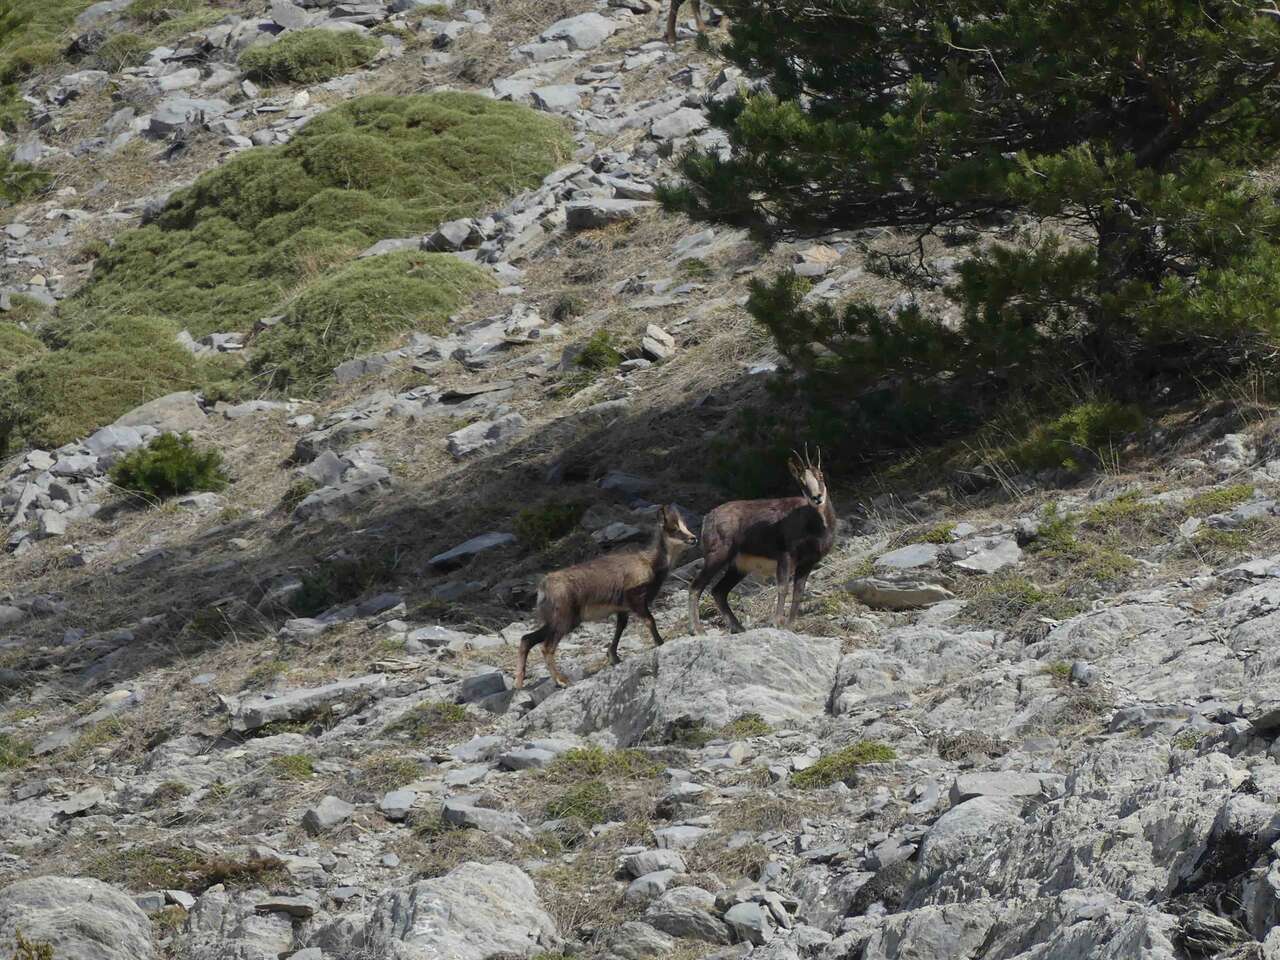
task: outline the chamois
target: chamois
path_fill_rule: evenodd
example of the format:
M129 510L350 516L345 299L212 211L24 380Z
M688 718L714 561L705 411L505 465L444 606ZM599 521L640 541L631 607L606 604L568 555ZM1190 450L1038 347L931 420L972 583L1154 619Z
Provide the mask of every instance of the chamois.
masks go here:
M672 566L687 547L697 544L698 539L685 525L675 505L659 508L654 539L647 549L614 552L574 566L551 572L544 577L537 594L536 610L542 623L539 628L521 637L515 681L517 690L523 686L530 649L540 643L548 671L558 686L567 686L569 681L555 665L555 652L562 638L585 621L600 620L616 614L616 628L608 654L611 665L619 664L618 644L632 613L647 625L656 646L663 643L650 608Z
M696 636L703 633L698 609L702 593L720 574L724 574L712 591L714 602L734 634L745 630L728 603L729 592L749 574L777 577L778 591L772 624L783 627L787 593L792 592L791 611L785 622L791 625L797 615L809 573L833 546L837 518L821 470L821 451L815 464L809 461L807 447L803 461L796 454L789 463L789 470L802 489L802 496L778 499L727 502L707 513L702 526L704 565L689 587L688 601L691 630Z
M678 10L684 0L670 0L665 38L667 42L673 45L676 43L676 35ZM705 31L706 25L702 17L700 0L691 0L694 17L697 29L700 33Z

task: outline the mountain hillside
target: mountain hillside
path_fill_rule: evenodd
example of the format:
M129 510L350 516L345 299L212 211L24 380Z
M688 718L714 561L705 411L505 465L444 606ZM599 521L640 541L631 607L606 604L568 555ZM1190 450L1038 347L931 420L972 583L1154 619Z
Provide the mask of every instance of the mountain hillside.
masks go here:
M745 230L693 221L655 201L686 149L727 150L706 111L748 83L682 27L672 47L656 0L120 1L43 6L18 0L0 12L0 437L7 452L0 481L0 957L22 960L501 960L523 957L803 960L1280 957L1280 662L1271 634L1280 604L1280 431L1264 383L1200 393L1148 420L1099 400L1021 436L983 434L946 452L908 448L855 474L827 466L838 531L793 625L773 627L774 585L749 579L730 600L749 630L732 635L706 598L707 636L690 635L685 590L703 562L696 547L680 557L654 607L660 648L634 616L611 666L612 621L582 626L559 646L560 690L535 649L524 690L512 688L541 573L651 540L662 505L674 505L691 530L721 501L799 493L752 432L784 405L785 360L747 308L751 282L789 266L808 281L804 302L954 310L942 293L964 255L1018 231L1013 217L922 243L930 285L866 268L865 253L895 249L904 235L882 227L764 245Z

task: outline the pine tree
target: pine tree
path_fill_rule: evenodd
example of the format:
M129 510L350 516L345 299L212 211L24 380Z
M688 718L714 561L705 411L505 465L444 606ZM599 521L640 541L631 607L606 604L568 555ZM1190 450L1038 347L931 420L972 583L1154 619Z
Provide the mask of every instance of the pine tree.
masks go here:
M862 303L842 311L804 306L795 277L755 283L752 310L771 328L784 352L813 375L830 374L846 393L886 374L967 383L978 379L1033 386L1047 369L1078 369L1133 394L1170 369L1242 361L1257 345L1280 340L1280 219L1263 171L1280 147L1280 15L1260 14L1255 5L1219 0L961 0L945 5L914 0L725 0L732 34L722 53L766 91L711 105L713 121L729 133L728 155L693 152L681 161L682 182L664 189L665 203L697 217L746 225L771 238L810 236L834 229L890 226L919 235L1000 217L1037 226L1017 243L989 245L964 263L949 294L963 310L958 330L910 309L892 318Z

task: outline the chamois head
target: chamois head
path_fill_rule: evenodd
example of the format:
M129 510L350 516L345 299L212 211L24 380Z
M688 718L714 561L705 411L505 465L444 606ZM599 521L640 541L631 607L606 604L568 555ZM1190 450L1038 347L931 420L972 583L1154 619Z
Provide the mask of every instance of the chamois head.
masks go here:
M660 525L661 535L667 542L667 547L682 550L698 543L698 537L689 530L683 520L679 511L675 505L660 507L658 514Z
M821 468L821 451L817 449L817 463L810 460L806 444L803 459L793 451L793 455L788 465L792 475L800 486L804 496L815 508L821 507L827 496L827 488Z

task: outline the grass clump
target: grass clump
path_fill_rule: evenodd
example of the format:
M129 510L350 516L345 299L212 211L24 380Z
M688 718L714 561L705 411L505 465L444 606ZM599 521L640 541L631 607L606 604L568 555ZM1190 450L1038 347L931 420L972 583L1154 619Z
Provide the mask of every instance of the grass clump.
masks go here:
M990 629L1002 629L1025 640L1037 639L1048 630L1045 620L1062 621L1081 612L1085 606L1082 602L1065 596L1057 590L1041 587L1023 575L1006 570L974 582L969 587L968 602L963 612L967 621Z
M1025 468L1036 469L1061 468L1074 471L1089 469L1099 464L1117 462L1117 450L1127 436L1141 430L1147 421L1138 407L1107 401L1089 401L1076 406L1052 420L1035 427L1028 438L1009 451L1011 460Z
M1253 498L1256 489L1249 483L1242 483L1210 490L1194 495L1181 505L1182 512L1187 516L1200 517L1225 512Z
M287 145L244 152L175 194L155 223L121 235L97 262L92 280L66 305L72 312L94 316L157 313L199 337L214 331L247 330L260 316L285 312L284 305L310 284L335 280L332 269L380 238L424 233L442 221L478 213L519 190L537 185L573 148L561 122L523 107L468 94L452 92L399 97L360 97L313 118ZM327 283L327 297L342 296L344 286L362 284L365 295L390 282L397 292L376 300L377 308L413 320L432 306L418 294L406 295L397 274L409 274L422 263L417 279L456 286L467 272L425 266L431 259L396 257L374 259L338 284ZM323 298L301 297L289 326L329 322Z
M46 348L39 339L12 323L0 322L0 376L7 374L31 359L45 352Z
M153 439L144 447L129 453L115 464L110 473L111 481L121 488L154 500L159 500L196 491L221 491L228 483L220 451L213 449L198 450L189 434L163 433Z
M100 69L113 73L132 67L140 66L149 59L150 50L155 46L144 36L127 32L112 34L104 40L93 53Z
M1037 537L1029 547L1031 553L1057 564L1071 582L1078 584L1105 584L1119 582L1137 566L1136 561L1122 551L1133 544L1113 537L1102 537L1100 541L1078 537L1079 521L1075 516L1061 513L1052 505L1045 509Z
M916 533L909 538L908 543L948 544L953 541L951 535L957 524L953 522L944 522Z
M653 777L662 771L662 766L642 751L633 749L606 750L597 746L570 749L559 756L546 768L545 775L552 782L571 783L594 778L617 779L645 779Z
M32 743L8 734L0 734L0 770L10 770L23 768L29 760L32 752Z
M389 581L395 572L396 564L392 558L340 558L330 560L303 575L301 587L287 600L290 609L300 617L310 617L322 613L336 605L346 603Z
M752 712L742 714L721 728L720 732L721 736L727 739L746 739L768 735L773 730L760 714Z
M240 56L239 63L249 77L256 82L309 84L321 82L346 73L369 62L381 49L382 45L376 38L353 32L339 32L321 29L305 29L289 33L269 44L252 46Z
M170 843L150 846L141 845L122 850L105 851L81 867L81 874L136 892L160 889L177 889L198 894L219 883L232 887L260 886L269 888L288 879L283 863L275 858L254 856L244 857L212 855Z
M415 741L434 743L444 742L451 737L457 737L478 726L478 720L460 705L441 701L421 703L384 728L383 735L404 735Z
M0 206L18 203L42 192L48 187L52 179L50 175L27 164L13 162L13 148L0 151Z
M589 827L611 820L611 800L614 792L604 783L598 780L589 780L572 787L546 803L544 813L548 819L559 820L574 820L579 821Z
M171 392L196 388L214 367L200 362L174 340L176 331L168 322L154 317L137 316L118 318L56 336L58 348L36 354L0 380L0 436L16 437L33 446L53 449L115 419L142 403Z
M578 502L553 502L522 510L517 516L514 523L515 533L524 547L536 551L542 550L571 533L577 526L587 508L586 504Z
M570 396L584 389L605 373L616 368L622 361L623 357L614 344L612 336L607 331L599 330L588 339L573 361L573 369L562 377L555 392L560 396Z
M857 768L866 764L888 762L896 759L896 752L886 745L872 741L860 741L835 752L823 755L811 767L793 774L790 779L791 784L799 789L811 789L828 786L837 782L846 782L854 776Z
M1186 730L1174 736L1171 740L1171 746L1176 749L1189 751L1196 750L1206 735L1206 731L1192 730Z
M294 781L301 781L309 779L315 774L314 763L309 756L302 754L291 754L274 757L271 762L273 770L279 779Z
M12 960L56 960L52 944L46 941L30 941L25 938L20 928L15 928L14 937L14 951L12 955Z
M360 784L371 791L386 791L398 789L418 779L423 771L421 765L416 761L392 752L386 752L373 755L360 763Z
M487 274L479 267L445 254L430 254L405 251L357 261L309 287L289 307L283 321L261 337L251 363L252 370L264 374L274 386L312 388L329 377L333 369L344 360L375 349L396 334L412 329L435 334L443 334L448 315L460 307L473 291L489 284Z

